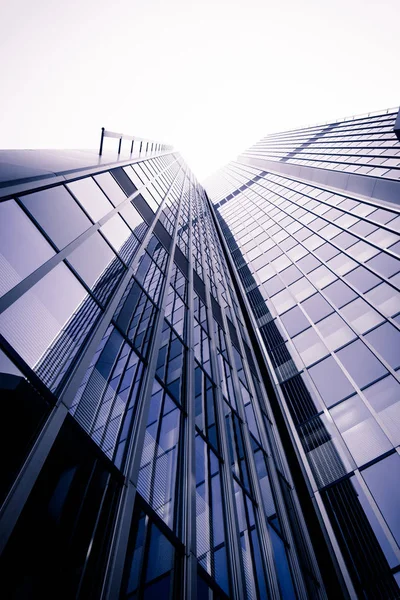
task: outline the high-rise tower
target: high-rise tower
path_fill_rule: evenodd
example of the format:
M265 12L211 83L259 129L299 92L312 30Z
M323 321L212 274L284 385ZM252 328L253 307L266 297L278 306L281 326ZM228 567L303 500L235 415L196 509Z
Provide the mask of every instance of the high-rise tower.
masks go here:
M179 155L167 147L133 139L128 155L75 152L10 151L0 154L0 350L3 457L0 526L2 598L12 598L209 599L326 598L326 593L264 384L263 363L253 350L252 335L238 299L238 285L232 277L207 196Z
M350 597L365 598L400 598L400 387L399 382L400 350L400 114L397 109L266 137L210 179L205 187L214 205L234 273L268 367L276 394L276 403L272 402L296 480L299 470L308 490L300 497L305 501L308 493Z

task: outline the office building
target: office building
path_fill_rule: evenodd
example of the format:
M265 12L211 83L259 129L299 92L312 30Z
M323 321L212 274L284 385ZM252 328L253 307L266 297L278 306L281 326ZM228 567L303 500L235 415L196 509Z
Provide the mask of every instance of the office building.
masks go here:
M46 598L203 599L326 598L325 588L279 436L252 341L206 194L186 164L172 148L132 139L130 151L94 153L78 152L9 151L1 154L0 222L1 272L0 322L3 462L1 492L2 598Z
M251 319L268 363L268 370L277 393L275 412L281 431L288 430L287 448L296 448L291 463L293 474L300 470L350 596L361 598L399 598L400 572L400 394L399 377L400 357L400 117L397 108L380 113L267 136L204 184L214 206Z
M129 148L103 151L103 135L100 152L18 151L0 152L0 358L2 402L3 477L0 489L1 587L6 598L236 599L399 598L399 454L398 334L400 306L398 291L400 125L396 110L267 137L201 186L176 150L157 143L131 138Z

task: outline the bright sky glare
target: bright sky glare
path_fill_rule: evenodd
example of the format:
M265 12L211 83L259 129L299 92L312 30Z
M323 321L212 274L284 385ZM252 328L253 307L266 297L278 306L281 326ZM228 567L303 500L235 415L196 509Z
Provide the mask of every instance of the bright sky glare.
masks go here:
M269 133L395 106L400 103L400 80L399 73L400 39L398 28L400 8L397 0L168 0L2 0L0 10L0 46L2 58L0 65L0 148L94 148L99 145L100 127L171 143L181 152L200 180L235 157L244 149Z

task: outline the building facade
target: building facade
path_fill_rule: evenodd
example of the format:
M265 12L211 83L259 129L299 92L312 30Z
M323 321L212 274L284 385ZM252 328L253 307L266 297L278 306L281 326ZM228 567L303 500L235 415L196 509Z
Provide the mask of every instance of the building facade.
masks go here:
M3 598L35 598L210 599L327 598L326 584L320 572L309 527L301 508L273 413L264 364L254 347L254 334L248 322L207 195L177 152L154 144L137 147L133 140L128 155L75 152L9 151L0 154L0 351L3 459L0 499L1 590ZM335 574L332 586L344 585Z
M349 595L356 598L400 598L400 384L400 112L394 110L267 136L206 182L206 191L211 198L244 304L257 336L277 396L271 402L280 430L289 432L286 442L293 474L300 471L314 508Z

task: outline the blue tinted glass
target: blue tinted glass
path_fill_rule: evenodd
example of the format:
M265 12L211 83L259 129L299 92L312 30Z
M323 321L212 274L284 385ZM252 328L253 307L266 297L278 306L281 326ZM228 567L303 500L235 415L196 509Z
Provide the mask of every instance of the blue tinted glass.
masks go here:
M399 485L400 479L400 456L395 453L361 472L369 488L397 542L400 544L400 489Z
M345 375L336 362L333 357L329 357L308 370L310 375L328 408L341 400L354 393L354 389L350 382Z
M109 246L99 234L95 233L81 244L78 248L68 255L68 261L75 269L89 287L93 289L97 297L105 302L117 284L123 271L123 266Z
M379 284L382 281L379 278L365 268L361 266L352 271L345 275L345 279L351 283L359 292L364 293Z
M148 563L146 575L146 583L165 573L172 569L173 565L174 551L174 547L160 531L158 528L153 525L151 529L151 538L148 559Z
M61 249L77 237L84 231L90 227L91 223L68 191L62 186L57 186L52 188L30 194L20 198L24 205L56 245Z
M338 351L337 355L356 383L359 387L363 387L386 374L387 370L361 340L357 340L344 348Z
M126 199L126 195L111 174L107 172L95 176L94 178L103 190L113 204L115 206L116 206Z
M293 586L292 579L286 554L285 545L281 539L272 527L269 527L269 531L273 548L276 568L278 577L278 582L283 600L296 600L296 595Z
M339 308L343 306L349 302L357 297L357 294L348 286L340 280L333 283L324 289L324 292L328 298L335 306Z
M392 368L397 369L400 365L400 331L390 323L386 322L366 335L365 337Z
M380 253L366 263L380 274L388 278L392 276L397 273L400 269L400 261L396 258L384 253Z
M315 294L308 299L303 302L302 306L310 317L315 323L332 313L334 309L332 307L322 296L321 294Z
M55 254L54 250L14 200L0 202L0 297Z
M285 327L288 332L289 336L294 336L307 328L311 326L304 314L299 307L294 307L294 308L283 314L280 317Z
M76 197L82 206L93 220L95 222L113 209L112 205L106 197L99 186L95 182L92 178L87 177L68 184L68 187Z

